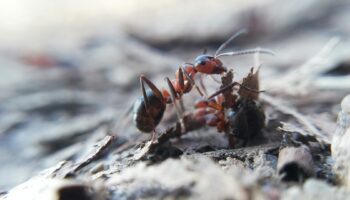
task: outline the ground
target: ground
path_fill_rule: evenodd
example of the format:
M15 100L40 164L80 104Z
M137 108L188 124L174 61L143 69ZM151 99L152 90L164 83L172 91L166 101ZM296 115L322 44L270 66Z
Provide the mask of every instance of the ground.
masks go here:
M305 1L280 1L272 0L239 2L235 1L192 1L185 4L179 0L146 2L140 3L133 0L127 2L99 3L94 1L69 3L65 1L54 5L44 0L33 0L30 5L15 1L6 6L8 12L1 12L3 16L13 20L16 27L3 22L0 46L0 71L2 75L0 82L0 186L1 198L8 199L32 198L37 199L48 199L58 195L64 200L76 195L83 199L314 199L345 199L349 193L333 166L341 166L339 156L347 155L346 143L332 143L334 135L343 135L348 129L348 102L341 104L342 99L350 92L350 77L349 42L350 28L348 24L350 3L344 1L309 0ZM185 120L186 131L180 130L174 106L168 105L162 120L156 129L158 139L150 144L151 134L140 133L133 124L130 109L135 101L142 95L138 77L143 74L161 88L166 86L165 77L174 78L175 72L182 63L191 62L206 49L208 54L213 55L217 48L234 33L244 28L249 32L235 39L223 52L259 47L271 49L276 55L246 55L222 58L225 68L233 70L234 80L240 82L248 75L251 67L259 68L259 98L254 100L260 105L265 116L264 127L256 132L257 137L247 137L244 142L232 142L215 128ZM185 115L190 116L194 111L194 102L201 97L194 90L184 96ZM209 76L203 76L209 95L221 86ZM20 8L29 10L23 13L9 12ZM248 120L247 127L253 127L252 122ZM337 125L337 116L340 111L341 117ZM213 78L220 80L220 74Z

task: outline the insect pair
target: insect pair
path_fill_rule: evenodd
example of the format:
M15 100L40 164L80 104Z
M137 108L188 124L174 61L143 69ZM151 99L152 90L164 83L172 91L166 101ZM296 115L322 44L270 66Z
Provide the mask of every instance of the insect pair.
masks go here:
M155 129L162 119L167 104L174 104L178 117L182 123L183 116L182 95L191 91L194 86L202 97L203 93L195 83L195 76L198 74L205 74L209 75L220 74L218 75L224 74L227 70L219 58L225 56L234 56L248 54L260 53L273 55L272 51L265 49L250 49L239 51L235 51L220 53L230 42L238 36L246 32L244 29L234 34L217 49L214 56L203 53L194 60L194 64L186 63L176 71L175 80L170 80L167 76L166 78L167 84L169 89L160 91L152 82L143 75L140 76L140 83L142 92L142 96L134 103L133 110L133 121L137 128L142 132L148 133L152 132L152 142L155 138ZM218 110L222 109L220 105L221 101L220 100L214 101L209 99L211 99L227 89L234 86L241 85L239 82L232 82L229 86L216 92L208 98L198 105L203 108L207 107L211 107ZM197 117L201 119L211 113L202 112L198 112ZM213 123L216 125L215 119L213 122L208 121L208 124ZM150 89L146 90L145 88L146 83ZM177 101L181 102L180 106L177 105ZM253 90L249 88L244 88L248 90Z

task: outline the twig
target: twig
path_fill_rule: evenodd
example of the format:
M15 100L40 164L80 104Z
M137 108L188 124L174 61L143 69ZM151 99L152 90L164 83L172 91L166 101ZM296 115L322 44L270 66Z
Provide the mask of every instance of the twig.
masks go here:
M179 122L165 130L164 132L160 134L155 142L150 141L148 142L134 154L134 160L138 160L143 158L146 155L151 152L156 148L173 138L177 138L191 131L201 128L204 125L195 120L191 114L184 116L184 123L186 132L181 131L181 126Z
M95 160L101 157L107 148L112 144L114 137L108 135L101 141L97 144L94 146L96 146L94 150L85 157L81 159L81 161L76 164L65 176L66 177L76 173L77 172Z
M313 84L318 88L322 89L326 89L330 90L335 89L341 90L339 89L346 90L350 90L350 75L346 75L348 76L339 76L333 77L335 76L330 76L320 77L315 80Z
M286 76L289 78L294 79L294 81L303 81L304 78L308 78L311 79L322 73L326 72L334 66L332 62L331 63L327 57L336 46L340 43L340 39L336 37L334 37L329 40L326 44L317 54L302 65L294 70L293 69L294 73L290 73Z
M60 108L67 109L71 109L71 107L78 107L80 106L97 107L101 99L97 93L91 92L82 91L66 90L57 90L59 91L41 92L32 94L24 95L17 96L6 101L5 101L3 105L5 109L13 110L23 112L41 112L54 109Z
M9 113L6 115L1 117L3 118L0 121L0 137L4 136L7 133L11 132L11 130L15 129L19 126L24 122L27 116L25 114L18 112L14 112L16 113Z
M324 143L329 144L331 143L331 139L321 132L302 114L292 108L289 107L280 102L274 98L266 94L261 94L260 98L264 101L273 106L278 110L283 113L290 115L292 115L298 122L304 126L309 133L313 136L322 144Z
M334 37L329 40L326 44L317 54L302 65L291 70L285 75L275 79L266 87L272 88L275 90L286 92L293 95L298 94L303 94L307 93L308 86L314 83L312 81L323 73L335 67L337 63L337 60L328 58L328 56L335 47L340 43L340 38Z
M280 145L279 141L278 143L272 143L264 145L254 146L250 147L246 147L235 149L223 149L209 152L201 153L202 154L197 153L189 155L184 156L187 157L195 157L199 155L204 155L208 157L212 158L216 160L220 160L229 157L235 158L239 160L243 160L249 155L250 155L255 152L256 153L260 151L262 151L265 153L269 152L273 152L274 150L278 150L280 146Z
M57 123L49 127L46 133L47 136L39 138L39 143L45 147L49 150L54 150L59 149L70 144L75 141L79 137L86 136L105 124L109 124L113 120L114 112L108 110L104 110L94 115L84 115L71 120L70 123Z

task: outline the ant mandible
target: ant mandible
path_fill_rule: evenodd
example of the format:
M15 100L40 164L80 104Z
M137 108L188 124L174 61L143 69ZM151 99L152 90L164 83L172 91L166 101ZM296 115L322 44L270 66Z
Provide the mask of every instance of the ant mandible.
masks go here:
M142 132L148 133L152 132L152 142L155 138L155 129L161 120L166 108L166 104L174 104L178 117L183 127L184 127L182 119L183 117L183 110L178 107L175 101L177 100L181 100L183 94L190 92L194 85L202 97L204 95L194 82L195 75L198 73L213 75L214 74L221 74L227 71L219 57L226 56L232 56L257 53L260 53L273 55L272 51L265 49L252 49L220 53L230 42L238 36L246 32L245 30L242 30L233 35L218 48L214 56L203 54L197 57L194 64L187 63L178 69L174 80L171 81L167 76L166 80L170 91L163 89L162 92L148 79L143 75L140 76L140 80L142 95L134 104L133 109L133 120L137 128ZM233 82L231 86L240 85L238 82ZM150 89L146 91L144 84L147 84Z

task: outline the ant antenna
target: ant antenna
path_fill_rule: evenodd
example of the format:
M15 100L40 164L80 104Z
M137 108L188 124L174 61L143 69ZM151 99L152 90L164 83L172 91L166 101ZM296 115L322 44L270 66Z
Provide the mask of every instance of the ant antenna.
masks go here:
M218 57L217 56L220 52L221 51L233 40L239 36L243 34L246 34L248 31L246 29L242 29L240 30L236 33L234 34L227 40L222 44L220 46L215 53L214 57Z
M194 64L186 62L182 64L182 67L186 67L184 66L186 65L194 66Z
M271 55L275 55L276 54L272 51L268 49L258 48L254 49L250 49L238 51L226 52L215 56L217 59L217 57L226 56L235 56L240 55L253 54L258 53Z

